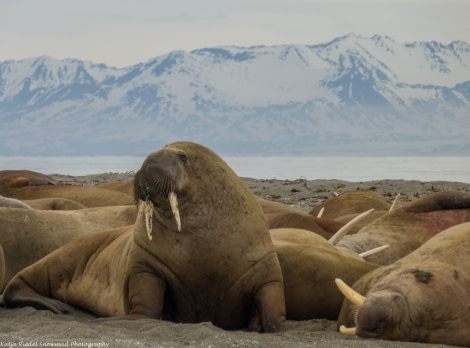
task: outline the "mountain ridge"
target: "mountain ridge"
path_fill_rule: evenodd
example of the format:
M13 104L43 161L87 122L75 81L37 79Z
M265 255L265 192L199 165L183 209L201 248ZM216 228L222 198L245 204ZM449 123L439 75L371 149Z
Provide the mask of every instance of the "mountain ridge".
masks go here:
M174 51L125 68L117 68L76 59L58 60L45 56L0 62L0 142L3 155L141 155L160 147L169 142L184 139L202 143L219 152L231 154L289 155L338 154L400 155L414 153L418 155L451 154L470 155L470 144L466 135L470 129L470 44L456 40L446 45L434 41L401 44L385 36L375 35L370 38L349 34L322 44L310 45L293 44L249 47L223 46L204 48L191 51Z

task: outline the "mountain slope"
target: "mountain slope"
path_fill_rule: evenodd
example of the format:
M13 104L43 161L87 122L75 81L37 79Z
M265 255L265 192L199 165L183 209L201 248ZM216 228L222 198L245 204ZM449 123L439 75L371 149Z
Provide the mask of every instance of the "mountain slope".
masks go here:
M444 154L470 154L470 148L467 134L470 129L470 44L458 41L445 45L434 42L399 43L389 38L375 35L371 39L351 34L324 44L242 47L228 46L200 49L190 52L176 51L127 68L119 69L74 59L58 60L46 57L0 62L0 155L54 155L58 154L109 155L143 155L173 140L185 139L203 143L219 152L235 154L283 154L312 155L351 154L363 155Z

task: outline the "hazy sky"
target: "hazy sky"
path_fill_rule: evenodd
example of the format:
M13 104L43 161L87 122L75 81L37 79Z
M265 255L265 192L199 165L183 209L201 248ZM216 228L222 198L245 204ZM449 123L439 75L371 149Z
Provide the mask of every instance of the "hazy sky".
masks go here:
M0 61L46 55L56 58L76 58L119 67L132 65L177 50L186 50L223 45L250 46L254 45L307 44L325 43L335 38L352 32L367 37L377 34L386 35L399 42L427 41L434 40L447 44L455 40L462 40L470 43L470 0L237 0L21 0L0 0Z

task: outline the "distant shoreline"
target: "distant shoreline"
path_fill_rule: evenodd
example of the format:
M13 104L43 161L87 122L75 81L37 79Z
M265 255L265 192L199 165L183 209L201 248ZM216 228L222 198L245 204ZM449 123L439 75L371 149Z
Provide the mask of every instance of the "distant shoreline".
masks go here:
M302 179L290 180L268 179L259 179L242 177L242 179L252 191L255 194L265 199L280 202L289 205L306 212L310 211L313 207L323 201L343 192L356 190L373 191L393 201L398 193L402 196L400 205L433 192L448 190L464 192L470 192L470 183L447 181L392 180L378 180L355 182L332 179L320 179L310 180ZM70 185L82 185L87 186L116 181L125 181L133 179L135 173L104 173L98 174L79 176L53 174L49 175L59 183Z
M432 181L457 181L470 183L470 157L443 157L439 156L431 157L422 156L394 157L376 157L364 156L360 157L346 156L337 157L319 156L291 156L287 157L279 156L222 156L223 160L241 177L247 177L261 179L295 180L300 179L314 180L319 179L335 179L355 182L387 179L396 180L400 179L409 180ZM0 166L3 170L8 169L26 169L46 174L63 174L71 176L99 175L105 173L116 173L133 174L139 169L145 157L114 157L106 156L70 157L0 157Z

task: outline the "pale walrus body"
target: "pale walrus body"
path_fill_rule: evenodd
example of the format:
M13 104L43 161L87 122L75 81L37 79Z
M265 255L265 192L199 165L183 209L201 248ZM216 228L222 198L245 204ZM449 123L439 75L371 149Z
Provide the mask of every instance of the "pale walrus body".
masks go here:
M262 210L246 185L217 155L205 147L193 143L177 142L149 155L135 177L136 200L142 201L134 227L94 233L76 239L19 273L8 285L4 294L4 303L7 307L29 305L61 312L71 309L63 302L92 311L100 316L116 316L161 318L184 322L210 321L223 328L231 329L248 327L260 331L277 331L285 317L285 308L281 269L271 241Z
M33 209L31 206L26 203L22 201L17 199L0 196L0 207L14 208L27 209Z
M358 293L353 296L356 305L345 299L338 321L338 327L344 326L360 337L391 340L410 341L466 346L470 346L470 223L464 223L452 227L436 235L412 253L391 265L382 267L363 276L352 287ZM345 293L351 293L348 289ZM357 327L355 331L352 327Z

